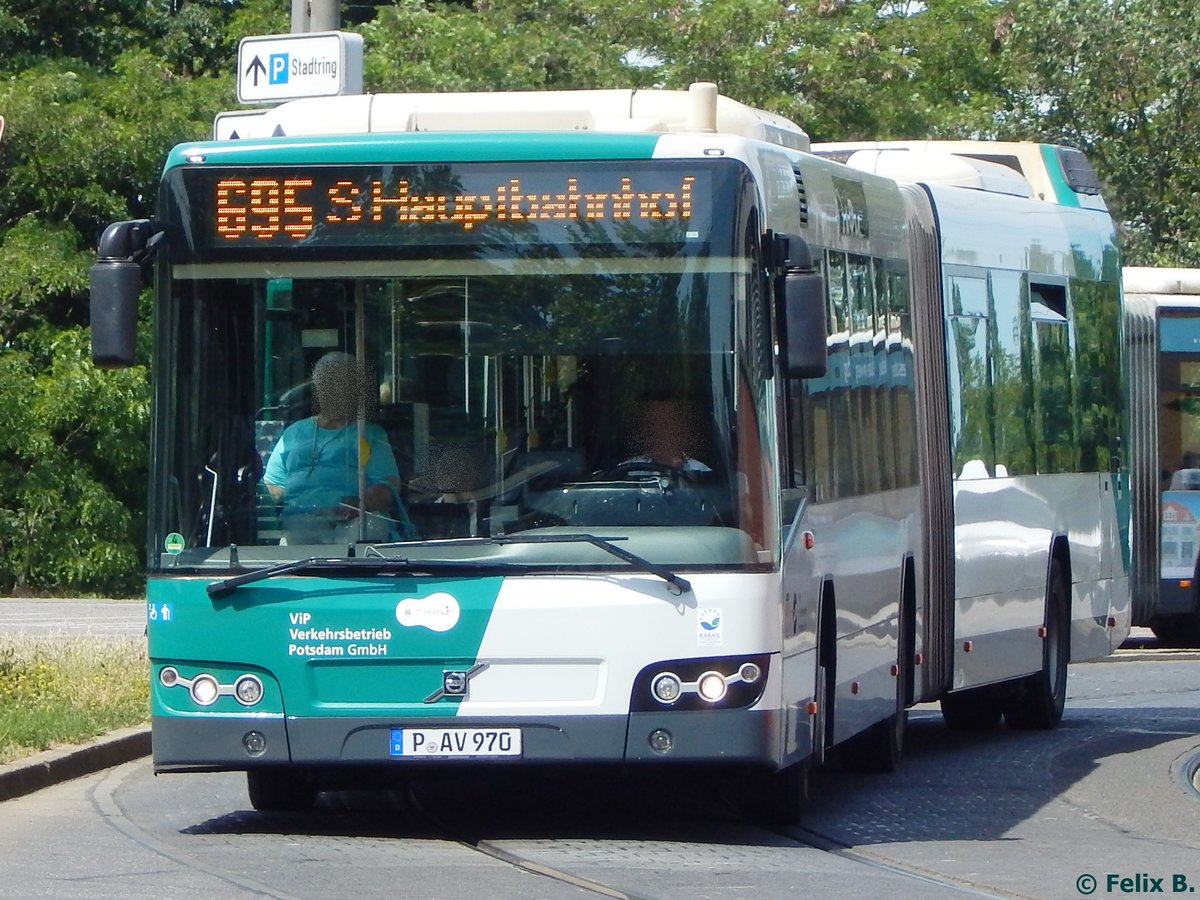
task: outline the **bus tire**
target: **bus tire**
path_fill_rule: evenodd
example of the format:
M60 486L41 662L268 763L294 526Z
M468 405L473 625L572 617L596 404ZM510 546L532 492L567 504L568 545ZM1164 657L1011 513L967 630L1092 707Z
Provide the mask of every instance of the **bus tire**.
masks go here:
M1043 663L1041 671L1018 682L1011 698L1005 706L1004 716L1009 726L1021 729L1047 730L1056 727L1063 715L1067 685L1067 669L1070 657L1069 586L1061 564L1056 558L1051 563L1047 587L1045 625L1047 633L1043 641Z
M1161 644L1168 647L1183 648L1189 648L1200 647L1200 612L1190 614L1157 616L1150 623L1151 629Z
M855 772L890 773L898 768L902 757L904 736L907 723L907 710L903 709L875 724L846 742L838 750L838 759L846 770Z
M954 731L985 731L996 727L1000 722L1003 712L1003 703L993 687L985 687L948 693L941 698L940 705L944 721L947 728Z
M315 803L318 789L314 774L307 770L282 767L266 767L247 770L247 785L250 802L255 810L266 812L290 812L311 810Z
M799 822L808 800L811 768L811 760L805 760L774 772L752 771L747 773L741 786L740 807L743 815L747 820L760 825L775 827L793 825Z

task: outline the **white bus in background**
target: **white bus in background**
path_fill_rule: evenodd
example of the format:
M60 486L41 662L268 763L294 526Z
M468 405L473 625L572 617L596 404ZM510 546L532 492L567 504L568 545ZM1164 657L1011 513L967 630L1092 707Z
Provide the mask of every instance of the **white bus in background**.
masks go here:
M1200 590L1197 579L1197 530L1200 519L1200 269L1128 267L1123 270L1130 367L1131 461L1133 488L1133 604L1135 624L1149 626L1164 643L1200 647Z
M910 218L917 342L918 434L923 451L925 571L926 614L941 617L929 657L944 660L946 694L934 689L950 726L987 727L1004 715L1010 724L1049 726L1061 713L1067 661L1101 656L1118 647L1130 628L1128 520L1129 482L1121 457L1125 428L1119 253L1096 173L1080 151L1047 144L968 141L898 141L816 144L814 153L901 181ZM1042 676L1013 678L1041 658Z

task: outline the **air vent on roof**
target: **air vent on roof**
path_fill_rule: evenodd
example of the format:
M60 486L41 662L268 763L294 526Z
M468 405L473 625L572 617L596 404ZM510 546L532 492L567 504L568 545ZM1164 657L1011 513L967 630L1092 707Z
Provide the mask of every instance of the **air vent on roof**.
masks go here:
M1071 148L1059 146L1055 148L1066 179L1069 186L1077 193L1088 195L1099 195L1101 191L1101 186L1097 175L1090 162L1081 151Z
M804 182L802 173L799 167L793 167L799 201L800 217L800 222L805 225L809 224L809 211L806 188Z

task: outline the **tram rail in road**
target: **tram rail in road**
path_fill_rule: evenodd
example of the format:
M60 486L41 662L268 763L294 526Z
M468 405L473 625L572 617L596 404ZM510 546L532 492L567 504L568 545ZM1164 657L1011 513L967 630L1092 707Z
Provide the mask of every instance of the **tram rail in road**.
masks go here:
M1058 731L946 735L935 706L914 709L910 749L899 777L829 772L818 776L810 812L799 828L768 830L751 825L720 803L711 780L620 787L570 776L513 785L444 778L384 797L352 791L327 793L311 814L265 814L248 811L243 778L230 774L154 778L144 759L2 804L0 838L7 860L26 859L43 878L68 879L80 897L112 896L131 874L163 880L146 888L168 896L182 884L222 884L232 895L329 896L311 861L353 860L336 874L347 893L374 894L373 871L426 880L429 895L447 895L447 878L468 878L459 887L490 885L493 896L580 896L680 898L722 886L749 885L761 896L815 895L859 898L1073 896L1077 879L1134 870L1200 883L1193 861L1199 797L1178 790L1178 769L1197 749L1196 668L1178 663L1197 652L1156 649L1154 638L1138 634L1116 657L1133 665L1073 666L1068 715ZM108 830L123 835L100 852L75 855L70 861L38 851L73 833L95 835L85 810L94 809ZM0 865L1 896L28 896L29 877ZM500 862L540 877L514 881Z

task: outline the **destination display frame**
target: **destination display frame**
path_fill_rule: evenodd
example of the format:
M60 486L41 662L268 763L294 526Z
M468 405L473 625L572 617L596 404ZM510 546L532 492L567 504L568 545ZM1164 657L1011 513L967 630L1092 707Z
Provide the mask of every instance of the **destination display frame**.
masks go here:
M650 245L680 253L690 244L692 253L713 240L714 209L723 205L731 216L739 190L736 168L702 160L623 162L550 162L184 167L167 176L167 218L178 220L193 254L206 259L289 258L331 250L359 252L369 257L433 247L474 249L532 242L562 246L581 244Z

